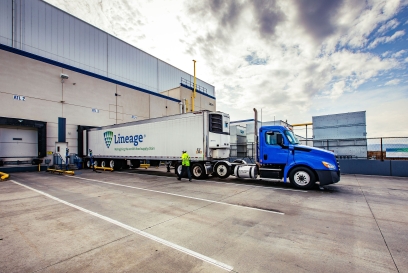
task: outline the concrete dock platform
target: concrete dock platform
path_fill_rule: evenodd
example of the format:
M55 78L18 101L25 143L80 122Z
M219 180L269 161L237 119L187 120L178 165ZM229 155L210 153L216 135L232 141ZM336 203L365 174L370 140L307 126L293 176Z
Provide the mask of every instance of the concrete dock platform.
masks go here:
M242 180L230 178L224 180L213 178L188 182L187 178L178 181L173 173L165 173L163 169L131 170L124 172L108 172L96 173L89 170L77 171L75 176L58 176L43 172L31 173L14 173L11 179L0 183L0 272L246 272L408 272L408 178L404 178L352 175L343 175L340 182L323 190L316 189L308 191L298 190L287 184L273 182Z

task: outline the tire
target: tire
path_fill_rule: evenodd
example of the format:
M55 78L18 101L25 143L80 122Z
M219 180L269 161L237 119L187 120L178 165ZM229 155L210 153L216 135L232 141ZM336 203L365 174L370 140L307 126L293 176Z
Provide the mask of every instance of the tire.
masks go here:
M297 167L290 171L289 176L291 184L297 188L304 189L310 189L315 185L316 179L314 173L309 169L305 167Z
M131 160L132 169L133 168L139 168L140 166L140 160L136 159L135 160Z
M119 160L110 160L109 164L111 168L116 171L121 170L122 166L121 161Z
M94 160L94 166L97 167L99 162L97 161L99 160Z
M109 167L113 169L115 169L115 160L109 160Z
M192 177L196 179L203 179L207 177L207 175L205 169L203 165L199 163L194 163L192 166L191 171Z
M219 177L223 179L229 177L231 172L231 168L230 167L227 163L223 162L221 162L217 164L216 163L214 173Z
M101 167L107 167L109 163L109 161L107 160L102 160L101 163Z
M87 169L88 167L88 169L92 168L91 163L92 162L88 159L87 161L86 159L85 165Z
M179 176L182 170L182 165L180 163L176 163L175 168L175 173L178 177Z

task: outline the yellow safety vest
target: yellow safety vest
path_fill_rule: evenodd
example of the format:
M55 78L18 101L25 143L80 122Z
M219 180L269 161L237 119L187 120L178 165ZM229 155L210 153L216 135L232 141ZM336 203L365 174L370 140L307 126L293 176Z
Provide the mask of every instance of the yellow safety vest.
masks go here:
M182 156L182 165L185 166L190 166L190 158L188 154L187 153L183 153Z

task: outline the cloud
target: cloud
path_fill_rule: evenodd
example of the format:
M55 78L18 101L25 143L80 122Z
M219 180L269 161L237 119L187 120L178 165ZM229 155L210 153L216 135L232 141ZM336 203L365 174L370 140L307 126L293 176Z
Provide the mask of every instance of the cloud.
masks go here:
M251 52L251 54L246 56L245 55L245 60L247 61L249 65L265 65L267 64L269 59L268 57L264 58L262 58L258 57L257 52Z
M341 37L337 37L339 40L339 44L343 46L348 46L352 48L364 48L369 42L369 38L373 33L376 28L391 19L397 14L400 7L401 7L399 1L374 1L368 2L355 0L357 1L347 1L342 10L342 15L338 20L339 24L343 29Z
M258 30L261 36L262 37L267 36L265 37L270 37L275 34L276 27L280 24L279 23L285 20L285 15L282 11L276 4L277 1L265 0L252 0L253 7L255 11L255 16L254 16Z
M385 36L377 38L370 44L369 44L368 48L371 49L375 48L378 44L383 43L388 43L393 41L400 37L404 36L405 35L405 31L403 30L399 30L401 31L397 31L391 36Z
M392 51L387 51L381 54L382 57L387 57L391 55L392 53Z
M393 19L384 24L379 28L377 32L382 34L388 31L396 28L399 24L398 20L397 19Z
M339 97L343 94L344 90L344 89L346 85L345 81L340 81L335 83L334 82L333 86L331 94L330 93L331 98L335 99Z
M394 85L398 85L400 83L400 79L394 79L392 80L391 80L385 83L384 85L387 86Z
M398 58L405 54L407 51L405 50L401 50L393 54L392 55L393 58Z
M309 35L311 35L315 40L319 42L336 32L338 28L336 24L335 19L344 1L341 0L337 1L318 0L313 2L313 4L307 1L294 1L297 9L299 27L303 27Z

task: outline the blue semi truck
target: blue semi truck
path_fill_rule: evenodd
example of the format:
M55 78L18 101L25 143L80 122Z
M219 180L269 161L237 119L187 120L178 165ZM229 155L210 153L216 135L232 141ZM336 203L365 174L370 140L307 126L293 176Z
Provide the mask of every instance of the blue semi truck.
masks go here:
M340 178L340 169L335 156L332 152L307 146L300 145L292 131L282 126L263 126L259 130L255 127L256 150L255 163L248 164L242 160L230 162L230 118L226 113L203 110L195 112L126 123L85 130L82 138L85 155L91 150L94 152L83 159L89 168L93 162L94 166L109 167L115 170L125 169L130 167L138 168L142 162L149 161L152 166L167 162L168 172L173 165L177 175L181 172L181 151L186 150L190 156L192 176L197 179L202 179L210 175L225 178L234 175L239 178L256 178L281 179L286 183L288 178L295 187L307 189L312 187L318 181L321 186L338 182ZM255 120L258 120L255 108Z
M336 183L340 181L340 167L337 158L333 152L308 146L300 145L298 140L294 134L289 128L282 126L262 126L259 130L255 129L257 151L255 156L256 164L248 164L239 160L230 164L232 174L239 178L253 178L282 179L286 183L288 177L292 185L298 188L311 189L318 180L321 186ZM257 120L255 113L255 121Z

